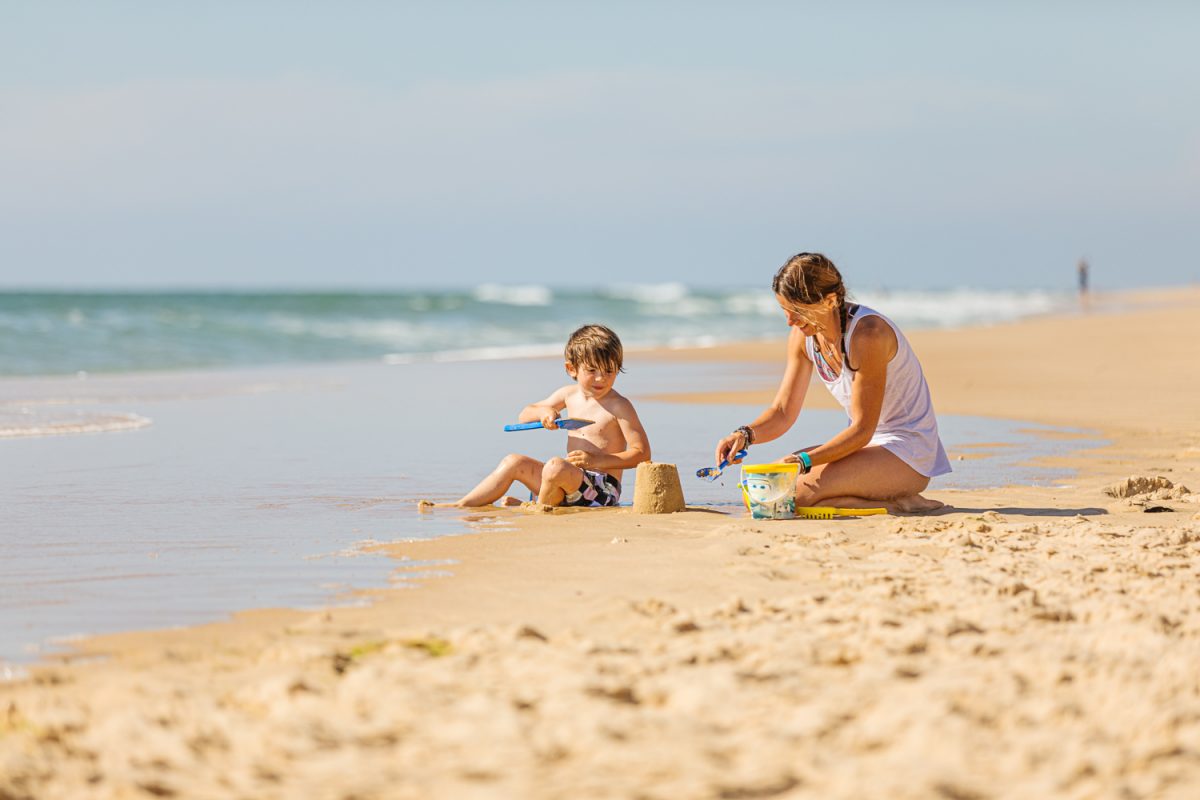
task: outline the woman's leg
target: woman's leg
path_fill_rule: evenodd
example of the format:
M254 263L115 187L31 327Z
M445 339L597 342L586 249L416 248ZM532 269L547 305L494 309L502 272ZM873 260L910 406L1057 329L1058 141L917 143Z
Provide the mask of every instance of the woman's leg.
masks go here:
M885 505L892 511L907 513L930 511L943 507L943 503L922 497L920 493L928 486L929 480L882 446L866 447L836 462L816 466L808 475L800 475L797 481L796 502L798 506L830 505L849 508Z
M584 477L583 470L571 464L562 458L554 457L547 461L541 471L541 482L538 494L538 502L546 505L557 506L562 503L566 495L577 490L582 485Z
M540 489L543 463L530 457L518 454L509 454L499 464L496 469L467 494L453 505L464 507L489 506L505 494L514 481L519 481L536 494Z

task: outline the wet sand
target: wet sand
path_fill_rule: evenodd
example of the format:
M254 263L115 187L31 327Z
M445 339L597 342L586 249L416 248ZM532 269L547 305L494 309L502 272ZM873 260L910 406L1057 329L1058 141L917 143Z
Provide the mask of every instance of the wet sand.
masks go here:
M763 522L698 509L670 515L638 516L627 508L558 515L496 509L486 515L513 521L513 530L384 546L398 558L437 563L445 574L414 577L415 588L378 592L372 605L319 612L257 610L205 627L102 637L82 642L79 662L43 665L29 679L0 687L0 797L615 797L1194 797L1200 780L1200 500L1178 488L1200 486L1200 290L1182 289L1123 298L1125 308L962 331L915 332L911 339L927 371L938 412L998 416L1097 429L1111 444L1062 459L1079 473L1065 486L929 493L954 507L936 516ZM765 344L676 356L759 361L763 377L690 399L764 403L773 392L780 346ZM1129 498L1104 493L1130 475L1166 477L1176 487Z

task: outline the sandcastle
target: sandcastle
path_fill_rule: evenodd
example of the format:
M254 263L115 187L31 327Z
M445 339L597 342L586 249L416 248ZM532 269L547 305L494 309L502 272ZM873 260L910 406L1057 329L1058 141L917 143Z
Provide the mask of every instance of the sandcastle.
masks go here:
M685 509L685 502L676 465L666 463L644 462L637 466L633 507L634 513L651 514L673 513Z

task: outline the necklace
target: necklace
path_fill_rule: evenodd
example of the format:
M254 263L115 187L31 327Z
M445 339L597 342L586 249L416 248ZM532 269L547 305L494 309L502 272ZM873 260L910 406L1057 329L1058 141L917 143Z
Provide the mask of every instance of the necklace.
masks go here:
M839 377L848 358L846 350L846 342L843 330L838 337L840 347L836 348L831 343L827 341L822 333L816 333L814 343L814 353L816 357L818 371L825 380L831 382ZM845 318L848 321L855 316L859 308L856 303L848 306ZM842 328L839 321L838 327Z
M840 353L830 346L822 337L818 337L815 343L816 366L823 379L827 381L834 381L839 377L841 370L841 364Z

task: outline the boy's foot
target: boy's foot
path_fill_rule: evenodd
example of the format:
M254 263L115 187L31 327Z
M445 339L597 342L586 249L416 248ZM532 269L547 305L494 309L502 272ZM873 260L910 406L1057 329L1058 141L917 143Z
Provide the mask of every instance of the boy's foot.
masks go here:
M423 499L418 501L417 506L418 513L428 513L437 508L449 508L462 507L457 503L437 503Z

